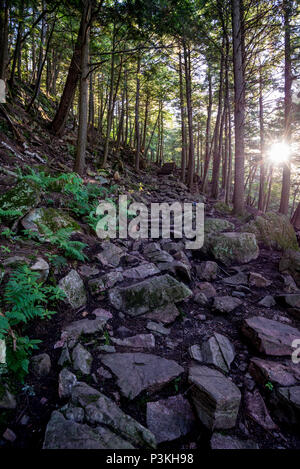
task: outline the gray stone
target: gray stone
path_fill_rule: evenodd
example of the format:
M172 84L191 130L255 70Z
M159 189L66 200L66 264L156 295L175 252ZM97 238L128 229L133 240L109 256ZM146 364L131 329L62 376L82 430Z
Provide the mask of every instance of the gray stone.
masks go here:
M92 362L92 356L81 344L77 344L72 353L73 365L73 366L76 371L80 371L81 373L86 375L90 374L91 370Z
M154 310L144 315L145 318L149 319L165 324L169 324L175 321L175 320L180 314L179 310L178 309L175 304L170 303L164 307Z
M79 274L75 270L71 270L68 275L59 281L59 286L66 295L64 301L69 304L72 308L77 309L84 306L86 304L87 300L84 284Z
M215 259L221 262L227 266L234 264L244 264L256 259L259 254L259 250L255 235L251 233L244 233L231 232L227 233L223 233L214 235L211 244L211 251Z
M6 363L6 344L5 340L1 339L0 340L0 365Z
M218 297L214 298L213 307L216 312L223 314L228 314L233 311L243 303L240 299L231 297L232 296L224 296L222 297Z
M81 276L86 277L84 278L89 278L99 274L99 269L95 268L97 267L86 265L87 264L83 265L78 269Z
M250 286L252 286L260 288L264 288L270 286L272 282L264 277L260 274L255 272L250 272L249 277L249 282Z
M192 396L199 418L204 425L211 430L216 429L225 429L235 427L241 399L241 393L235 384L230 379L225 377L221 372L204 366L194 365L190 367L189 376L189 382L194 385L192 388Z
M124 251L119 247L109 241L106 241L102 243L102 245L103 251L97 255L97 257L104 266L118 267L119 263L120 265L121 258L124 254Z
M15 397L9 390L6 384L1 390L0 397L0 409L15 409L17 405Z
M166 441L171 441L186 435L195 427L195 418L189 402L181 395L177 395L159 401L147 403L147 426L150 430L155 435L157 443L160 443Z
M267 295L259 301L258 305L263 306L267 308L270 308L276 305L276 302L273 296L269 295Z
M121 272L116 271L112 271L102 276L102 277L89 280L88 285L90 290L93 295L97 295L103 292L109 288L113 287L118 283L123 281L123 276Z
M202 282L197 284L197 288L199 292L203 293L206 297L208 299L209 299L216 296L216 291L212 284L208 282Z
M43 449L114 449L134 449L132 445L106 428L102 427L98 429L94 429L84 424L80 424L70 420L65 419L63 415L58 411L54 411L48 424L46 429Z
M215 333L209 340L202 345L201 349L202 355L202 359L205 363L212 364L226 372L229 372L231 364L235 357L235 353L234 348L228 338L220 334Z
M164 325L151 321L147 323L146 327L147 329L162 335L168 335L170 334L170 330L164 327L162 326Z
M67 406L69 407L65 410L64 414L67 419L78 423L83 423L85 415L84 414L84 409L80 407Z
M195 344L189 347L189 353L192 359L193 359L199 362L203 362L203 358L201 348L201 346Z
M11 189L0 195L0 204L2 210L11 211L16 211L15 216L8 218L12 219L16 219L21 217L25 215L30 209L38 204L40 200L41 190L35 183L30 181L22 180L16 186Z
M294 424L299 425L300 409L300 385L296 386L290 387L283 387L279 388L277 394L280 401L282 405L290 411L286 416L289 424Z
M60 372L59 377L58 393L60 398L66 398L71 396L71 392L73 387L77 382L77 377L66 368L65 368Z
M79 383L73 388L72 397L72 401L75 405L79 403L85 410L85 414L87 422L92 425L104 425L110 428L110 430L115 431L128 441L135 445L154 448L156 447L156 441L154 435L148 430L131 417L123 412L112 400L84 383Z
M266 430L273 430L277 429L277 425L273 421L270 416L263 399L261 395L257 389L252 392L247 391L245 394L245 402L246 412L248 416Z
M209 282L216 279L218 272L219 269L217 263L212 261L205 261L207 262L202 262L198 265L196 267L197 276L202 280L205 280Z
M44 226L53 233L55 234L58 230L63 229L68 229L73 233L82 231L79 224L71 217L60 209L40 207L35 209L31 211L23 218L21 222L24 229L32 231L36 233L39 238L46 241L50 241L45 232Z
M194 299L194 303L195 301L198 305L203 306L207 305L208 301L208 299L204 293L200 292L199 292L195 294Z
M181 301L189 297L192 293L185 285L170 276L167 274L165 275L151 278L137 284L126 287L117 287L109 291L109 298L111 303L116 309L124 311L132 316L137 316L154 310L167 304Z
M137 349L150 348L154 348L155 346L155 339L153 335L151 334L139 334L137 335L121 339L113 338L111 338L111 340L115 345L133 348Z
M205 221L204 227L204 231L206 235L209 235L221 232L228 230L232 230L235 228L234 224L225 219L217 218L206 218Z
M250 440L242 440L234 436L224 435L220 433L215 432L212 436L210 444L211 445L211 449L216 450L228 450L259 449L259 447L254 441Z
M37 376L42 376L40 377L46 376L50 373L51 367L51 361L49 355L45 353L34 356L34 357L31 358L30 365L32 372Z
M288 274L292 276L298 287L300 287L300 251L292 250L288 250L283 253L283 254L279 264L279 271L283 273L284 274Z
M284 291L288 293L299 293L299 289L296 284L292 276L288 274L284 275L282 275L282 276L284 283Z
M96 349L100 352L110 353L114 353L116 352L116 348L114 346L110 345L101 345Z
M49 273L49 269L50 269L49 265L44 259L39 257L31 267L30 267L32 271L39 273L40 277L39 280L43 282L44 282L47 280Z
M67 325L63 331L62 336L69 340L71 339L75 341L82 335L90 335L102 332L107 320L100 317L96 317L98 318L91 320L87 318L81 320L75 321Z
M133 400L142 390L153 391L158 390L181 374L185 370L174 361L165 359L155 355L140 353L116 353L116 354L101 357L102 363L110 369L118 378L118 384L123 395Z
M244 320L242 327L242 332L251 342L254 347L261 353L273 356L290 356L293 351L292 344L295 339L299 339L300 334L299 330L283 323L262 317L253 317L248 319Z
M292 386L297 384L300 380L300 371L299 366L290 362L290 360L285 361L281 362L266 360L259 358L254 358L250 360L249 371L257 383L262 386L265 386L268 381L275 385L284 386Z
M160 273L160 270L154 265L156 264L148 263L143 263L145 264L140 264L139 266L128 269L123 272L123 275L125 278L137 280L143 279L150 276L155 275Z
M248 283L248 278L246 274L242 272L238 272L238 273L234 275L223 279L223 283L234 286L241 285L247 285Z

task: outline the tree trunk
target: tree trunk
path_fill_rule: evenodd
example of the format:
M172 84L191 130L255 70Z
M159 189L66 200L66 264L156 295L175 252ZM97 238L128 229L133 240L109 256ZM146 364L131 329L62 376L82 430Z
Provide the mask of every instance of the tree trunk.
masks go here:
M184 44L184 57L185 71L186 89L187 111L188 122L189 144L189 149L188 172L188 178L187 182L190 189L192 189L193 185L194 165L194 159L193 124L193 117L192 102L191 79L191 73L190 50L184 40L183 46Z
M203 176L201 188L202 192L206 192L206 186L209 166L210 160L210 141L211 125L212 103L213 99L212 98L212 84L210 68L210 64L208 64L208 73L207 77L208 81L208 96L207 119L206 123L205 144L205 158L204 163Z
M74 171L81 175L84 173L85 167L85 158L87 138L88 114L88 78L89 67L88 63L89 55L89 41L90 31L91 9L91 0L85 0L84 9L84 15L82 35L81 57L80 84L79 107L79 124L78 133L77 150Z
M260 164L260 182L259 191L258 210L263 211L264 206L265 194L265 168L264 155L265 147L264 124L264 111L263 98L262 89L263 85L262 80L262 71L260 66L259 89L259 113L260 135L260 151L261 155Z
M75 46L66 81L61 99L55 116L50 126L50 130L56 135L61 136L63 133L68 115L70 109L73 102L74 97L78 80L81 61L81 55L82 37L83 27L85 19L85 12L83 11L81 22Z
M291 0L283 0L284 20L285 51L285 88L284 111L284 132L285 142L289 145L291 138L291 121L292 99L292 80L291 57L290 29L291 5ZM290 162L286 162L283 167L282 188L279 212L286 215L288 214L290 189Z
M13 59L12 67L9 82L10 89L14 87L15 74L16 68L21 51L21 43L23 27L23 21L24 3L21 3L21 5L19 9L19 18L17 36Z
M181 52L179 52L179 77L180 97L180 101L181 123L181 178L182 182L185 182L186 162L186 115L184 97L183 80L182 65L182 61Z
M139 120L139 111L140 89L140 78L141 58L139 53L137 60L136 82L136 91L135 112L135 130L136 142L135 163L135 168L138 172L139 168L139 162L141 145L140 141Z
M233 48L234 70L234 84L235 106L234 112L235 130L235 164L234 187L234 198L233 196L234 212L237 215L243 213L244 209L244 135L245 113L245 88L244 69L243 58L244 54L242 36L243 36L242 29L242 0L232 0L232 13L233 35Z
M5 80L6 76L8 57L8 17L9 11L8 4L8 0L0 0L0 79Z
M107 118L107 125L105 142L103 162L103 166L105 167L107 163L109 149L109 145L112 123L113 112L114 90L114 85L115 63L115 55L113 52L111 58L110 81L110 87L108 103ZM114 25L113 34L112 53L115 49L115 27Z

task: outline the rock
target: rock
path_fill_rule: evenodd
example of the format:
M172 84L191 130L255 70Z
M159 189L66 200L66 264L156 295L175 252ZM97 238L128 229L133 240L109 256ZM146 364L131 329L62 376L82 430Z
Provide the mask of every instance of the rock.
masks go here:
M242 232L253 233L256 235L257 241L270 248L280 250L293 249L298 250L298 244L295 231L287 216L277 213L270 212L261 216L257 216L254 221L252 221L241 228Z
M168 441L171 441L186 435L195 428L195 418L189 402L181 394L154 402L147 402L147 426L151 432L155 435L157 443Z
M195 301L198 305L203 306L207 305L208 301L208 299L204 293L200 292L199 292L195 294L194 299L194 303Z
M199 282L201 283L197 283L197 290L198 290L203 294L204 294L207 299L209 299L216 296L216 291L212 284L207 282Z
M283 304L291 307L292 308L300 309L300 293L296 293L292 294L282 295L276 296L276 300Z
M99 367L97 370L97 375L98 375L100 379L111 379L113 378L111 373L107 370L103 368L105 367Z
M229 372L231 364L235 357L235 353L234 348L226 336L216 333L207 341L203 344L201 348L202 356L202 361L208 364L212 364L226 372Z
M5 440L10 442L13 443L17 438L15 433L9 428L7 428L3 434L4 435L2 435Z
M189 376L189 383L193 384L192 391L192 397L199 418L204 425L211 430L216 429L224 429L233 428L236 424L241 398L241 394L238 388L230 379L225 377L221 372L204 366L194 365L190 367Z
M205 235L209 235L217 233L231 230L231 232L235 228L234 224L225 219L217 218L206 218L205 221L204 225L204 229Z
M280 419L287 422L288 424L297 425L299 424L300 410L300 386L286 387L282 387L277 390L277 395L281 404L284 408L284 416Z
M242 301L240 299L231 297L232 296L224 296L222 297L215 297L214 300L213 305L213 309L217 312L223 314L228 314L234 310L241 305L242 305Z
M91 320L87 318L77 321L75 321L67 325L63 331L62 336L68 340L68 341L72 341L76 342L81 335L90 335L95 334L99 332L103 332L104 327L108 320L101 317L97 317L96 319Z
M79 224L71 217L60 209L49 208L41 207L42 208L37 208L29 212L22 220L22 225L24 229L33 231L38 235L41 240L50 241L44 228L45 227L53 233L56 234L58 230L63 229L69 229L71 233L75 233L81 231Z
M257 389L252 392L247 391L245 394L245 398L246 412L248 416L266 430L273 430L277 429L277 425L273 421L270 416L263 399L261 395Z
M89 280L88 285L90 290L93 295L97 295L114 286L119 282L122 282L124 279L122 273L117 271L112 271L102 276L102 277Z
M145 263L135 267L131 268L124 271L123 274L124 277L129 279L138 280L143 279L150 276L155 275L160 273L160 270L154 265L156 264L149 263Z
M189 353L192 359L193 359L199 362L203 362L203 358L201 348L201 346L195 344L189 347Z
M243 292L237 291L233 291L232 293L232 297L241 298L245 298L246 296L247 295Z
M71 396L71 392L73 387L77 382L77 377L66 368L65 368L60 372L59 377L58 393L60 398L66 398Z
M17 405L15 397L9 390L7 385L4 384L4 386L1 386L0 391L0 409L15 409Z
M132 444L150 448L156 448L156 441L154 435L148 430L131 417L123 412L112 400L84 383L78 383L78 385L73 388L72 397L72 401L75 405L79 403L80 405L84 407L86 419L89 424L96 425L104 425L114 432L116 432L121 435L121 437L131 442Z
M81 344L77 344L72 353L73 365L73 366L76 371L80 371L82 374L89 375L91 371L92 361L92 356Z
M50 373L51 367L51 361L49 355L45 353L34 356L34 357L31 358L30 364L32 372L37 376L44 377L42 376L46 376Z
M59 286L67 297L63 300L67 303L74 309L78 309L86 305L87 299L84 284L82 280L77 271L74 269L70 271L68 275L59 281Z
M114 353L116 352L116 348L114 346L108 345L104 345L100 346L96 349L100 352L110 353Z
M169 272L182 278L184 281L189 282L191 281L191 267L185 263L178 261L171 261L173 262L169 262L157 263L157 267L159 268L160 272Z
M111 341L115 344L120 346L129 347L137 349L150 348L154 348L155 346L155 339L153 335L151 334L139 334L134 336L125 338L123 339L111 338Z
M261 274L253 272L250 272L249 277L249 284L252 286L259 287L257 288L262 288L270 286L272 282L269 280L263 277Z
M164 307L156 309L144 315L145 318L149 319L165 324L169 324L175 321L175 319L181 314L175 304L170 303Z
M270 308L276 305L276 302L273 296L269 295L268 295L259 301L258 305L263 306L267 308Z
M93 429L87 425L74 422L74 421L65 419L63 415L58 411L54 411L47 426L43 445L43 449L114 449L134 449L132 445L106 428L102 427Z
M242 233L231 232L227 233L223 233L213 236L210 249L215 259L221 262L227 266L234 264L244 264L256 259L259 254L259 249L256 240L255 235L251 233Z
M144 247L144 254L146 258L155 263L165 263L163 262L169 263L173 263L174 259L169 253L161 249L160 245L157 243L151 243Z
M24 256L9 256L9 257L3 260L2 264L4 267L8 267L13 268L17 267L21 265L27 264L28 266L30 263L30 259ZM3 278L3 272L5 271L1 271L1 274Z
M99 274L100 270L93 266L83 265L80 267L79 268L79 273L82 277L89 278Z
M111 313L108 311L101 308L96 308L98 309L93 310L92 314L96 316L98 318L106 322L113 317Z
M242 272L238 272L238 273L232 276L225 278L222 280L225 284L234 286L243 285L247 285L248 283L248 278L246 274Z
M291 275L292 277L295 281L298 287L300 287L300 251L296 250L288 250L283 253L279 265L279 271L283 273Z
M151 391L156 391L174 379L185 370L174 361L165 359L155 355L140 353L116 353L116 354L101 357L102 363L110 369L118 378L118 384L124 396L130 399L134 399L138 394L144 390Z
M35 262L30 268L33 271L38 272L40 276L39 280L42 282L44 282L47 280L49 273L50 268L48 263L42 258L39 257Z
M282 276L284 283L284 288L285 292L290 293L299 293L299 290L292 276L288 274L284 275L282 275Z
M1 339L0 340L0 365L6 363L6 344L5 340Z
M168 335L170 334L170 330L164 327L162 326L164 325L151 321L147 323L146 328L151 331L155 332L162 335Z
M40 201L41 190L33 181L21 180L16 186L11 189L0 195L0 205L2 210L5 211L11 212L11 215L7 216L8 220L17 219L23 216L28 213L31 208L36 206ZM2 216L3 219L7 217Z
M234 436L224 435L220 433L215 432L212 436L210 443L211 449L216 450L233 450L238 449L236 450L249 449L259 449L258 445L254 441L250 440L242 440Z
M97 255L97 257L104 266L116 267L120 264L121 258L124 254L123 250L119 247L109 241L104 241L102 244L103 251Z
M198 265L196 267L197 276L202 280L205 280L209 282L215 279L216 279L218 272L219 269L217 263L216 263L212 261L205 261L207 262L202 262Z
M69 405L67 409L64 412L65 417L69 420L79 423L83 423L85 415L84 414L84 409L83 409L80 407L74 407Z
M291 326L272 320L262 317L253 317L248 319L244 320L242 327L242 332L250 341L255 348L261 353L273 356L290 356L293 350L292 345L293 340L299 339L299 331Z
M300 371L299 366L293 364L289 361L279 362L274 362L269 360L265 360L260 358L252 358L249 367L249 371L257 383L262 386L265 386L268 381L275 385L284 386L292 386L297 384L300 380Z
M154 310L160 307L165 306L169 303L175 303L189 297L192 293L186 286L167 274L165 275L151 278L137 284L126 287L117 287L109 291L109 298L111 303L116 309L121 310L132 316L137 316Z

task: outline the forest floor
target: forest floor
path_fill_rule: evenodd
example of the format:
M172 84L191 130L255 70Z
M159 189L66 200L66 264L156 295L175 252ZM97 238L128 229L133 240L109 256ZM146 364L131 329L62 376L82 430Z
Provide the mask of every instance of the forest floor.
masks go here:
M260 244L259 255L248 262L223 263L208 250L186 250L183 240L113 240L109 243L100 241L84 219L69 210L69 214L79 223L81 229L71 238L86 243L84 262L74 260L58 266L52 265L47 254L62 255L55 246L21 238L22 220L16 222L16 239L1 238L1 262L7 265L7 259L18 256L31 260L39 257L49 262L51 281L58 283L74 270L80 275L76 288L83 289L84 302L78 307L62 301L56 305L57 314L47 321L32 321L25 330L28 337L42 340L36 355L47 354L52 365L31 366L24 384L15 385L16 407L0 411L0 447L32 448L53 447L132 447L141 448L151 446L151 434L138 426L137 422L154 433L161 449L256 448L300 448L299 423L299 395L300 365L293 365L290 356L292 349L286 339L300 338L300 316L292 312L278 299L299 291L290 278L279 273L279 263L282 253ZM5 119L0 118L0 195L6 194L17 182L16 176L8 174L19 168L26 174L26 166L55 175L72 170L77 134L70 128L62 138L55 138L47 130L44 120L52 117L51 104L43 96L34 119L25 113L22 106L24 89L20 87L17 105L6 105L17 132L24 137L26 145L16 141L12 128ZM99 173L93 162L102 149L95 135L88 144L86 183L116 188L110 195L115 201L120 193L149 206L151 202L197 202L205 200L205 219L220 220L223 225L221 232L239 232L244 220L237 219L213 201L198 194L193 194L174 176L157 176L157 167L153 166L136 174L133 169L133 151L123 149L120 156L125 168L118 168L118 161L112 160L105 173ZM143 299L137 299L138 307L146 307L142 315L126 305L126 298L119 308L112 294L118 295L118 288L129 290L144 281ZM62 192L42 192L41 199L33 209L40 207L66 211L68 197ZM158 303L147 311L148 299L170 281L168 275L176 282L173 287L174 300L167 305ZM104 409L88 409L100 396L97 391L110 398ZM269 307L258 304L264 297L269 297ZM252 318L263 318L259 325L247 321ZM97 397L84 402L84 397L94 393ZM128 422L118 409L134 419ZM85 383L92 388L79 388L78 382ZM215 374L207 379L207 367ZM68 368L68 376L62 375L62 368ZM126 432L118 422L126 421ZM139 365L145 365L145 371L139 371Z

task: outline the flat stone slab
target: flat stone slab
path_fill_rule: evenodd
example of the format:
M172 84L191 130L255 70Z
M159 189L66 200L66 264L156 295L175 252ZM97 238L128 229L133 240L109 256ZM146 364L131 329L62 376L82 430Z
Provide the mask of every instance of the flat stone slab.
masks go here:
M129 279L140 280L153 275L160 274L160 270L155 266L155 264L150 263L146 263L140 265L136 267L131 268L124 271L123 274L124 277Z
M270 382L273 384L281 386L292 386L297 384L300 380L300 369L299 365L293 364L289 359L285 362L275 362L258 358L254 358L250 360L249 371L257 383L263 386L268 382Z
M133 348L137 349L141 349L154 348L155 346L155 337L151 334L139 334L134 336L128 337L121 339L112 337L111 340L115 345Z
M145 318L149 319L165 324L169 324L175 321L176 319L180 314L180 313L178 309L175 304L169 304L164 307L160 308L159 308L144 315Z
M91 335L103 331L103 327L104 327L108 319L104 319L100 317L92 320L86 318L78 321L74 321L65 327L62 333L62 337L68 339L72 339L77 340L78 337L82 335Z
M95 429L85 424L81 424L77 423L72 420L67 420L59 411L54 411L48 424L46 429L43 449L115 449L134 449L134 447L127 441L116 435L107 428L103 427L95 428Z
M147 426L155 436L158 444L165 441L171 441L186 435L188 433L194 428L196 420L188 400L181 395L177 395L159 401L147 403Z
M213 309L218 313L224 314L228 314L233 311L239 306L242 305L242 301L240 299L229 296L224 296L220 297L215 297L214 300L213 305Z
M167 304L181 301L192 295L192 293L186 286L169 275L168 274L151 278L137 284L126 287L117 287L109 291L109 296L110 302L116 309L124 311L132 316L137 316L154 310Z
M258 316L247 319L243 321L242 332L251 342L254 347L261 353L272 356L290 356L293 351L292 344L293 341L300 338L300 330L283 323Z
M239 449L237 450L248 449L259 449L259 447L254 441L250 440L242 440L236 437L225 435L215 432L212 437L210 443L211 449L216 450L232 450Z
M204 425L211 430L218 429L224 429L233 428L236 424L241 398L240 390L237 387L230 379L225 377L222 373L214 369L199 365L192 365L189 371L189 383L193 384L192 391L192 396L199 418Z
M172 360L165 359L155 355L142 353L114 353L116 354L101 357L102 363L110 369L117 377L119 386L123 395L129 399L133 399L144 390L155 391L167 384L181 374L184 370L179 364Z

